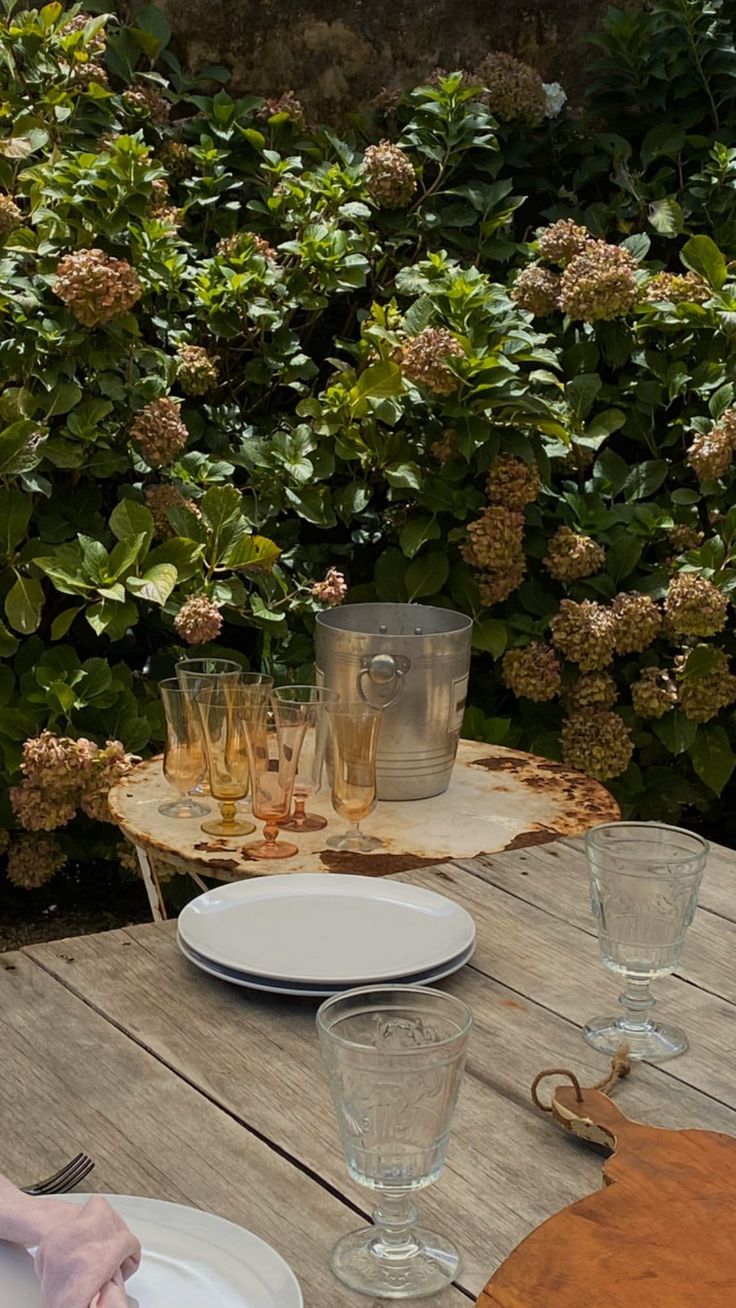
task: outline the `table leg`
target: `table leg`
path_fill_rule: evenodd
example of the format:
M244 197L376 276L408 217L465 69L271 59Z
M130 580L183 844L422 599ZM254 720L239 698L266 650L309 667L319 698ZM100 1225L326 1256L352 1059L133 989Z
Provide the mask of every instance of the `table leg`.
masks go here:
M135 846L141 870L142 876L150 904L153 920L159 922L167 920L166 910L158 879L154 872L146 850L143 846L136 844Z

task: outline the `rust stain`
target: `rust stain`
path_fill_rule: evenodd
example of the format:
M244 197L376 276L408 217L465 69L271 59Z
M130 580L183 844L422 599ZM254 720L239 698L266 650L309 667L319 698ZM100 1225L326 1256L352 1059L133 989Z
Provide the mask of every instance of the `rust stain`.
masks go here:
M396 875L423 867L436 866L438 857L426 857L411 853L399 854L357 854L346 851L323 850L319 855L320 861L327 870L334 873L357 873L361 875L378 876Z
M560 832L547 827L536 827L523 832L519 833L503 848L507 851L511 851L560 839Z
M515 1000L509 998L501 1000L502 1005L509 1008L525 1011L525 1005Z
M221 870L236 872L239 870L239 862L235 859L208 859L206 865L207 868L215 868Z

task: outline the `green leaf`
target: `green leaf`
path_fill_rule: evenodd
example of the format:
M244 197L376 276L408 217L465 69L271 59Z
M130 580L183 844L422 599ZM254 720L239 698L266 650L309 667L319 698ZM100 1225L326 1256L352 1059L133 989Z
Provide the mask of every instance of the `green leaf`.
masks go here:
M125 583L129 591L137 597L163 606L172 592L178 580L177 568L168 563L160 563L152 566L140 577L130 576Z
M621 247L628 250L634 259L640 262L645 258L649 252L651 245L650 237L645 233L635 233L621 241Z
M18 576L5 598L4 606L6 615L12 628L24 635L28 635L35 631L40 623L44 601L44 593L40 580Z
M171 38L172 30L163 12L156 5L147 4L135 10L135 26L151 34L156 38L159 49L165 47Z
M404 580L407 568L407 563L400 550L392 547L384 551L377 560L374 572L374 580L378 599L384 602L406 602L408 597L407 590Z
M684 213L679 203L671 196L653 201L649 206L648 213L649 222L660 235L671 237L678 235L683 229L684 223Z
M228 567L234 570L243 568L266 572L271 571L281 552L278 546L267 538L258 535L244 534L234 540L218 562L218 566Z
M431 323L434 313L434 305L429 295L421 295L410 307L404 316L402 325L405 332L412 337L418 335Z
M11 557L16 546L25 538L33 507L32 497L14 488L1 488L0 493L0 547L6 559Z
M131 499L122 499L115 507L110 515L109 526L118 541L134 536L145 536L150 544L154 531L154 521L150 510L145 506Z
M0 620L0 657L5 658L12 657L18 649L19 645L18 639L12 635Z
M668 475L668 463L664 460L653 460L637 464L633 467L623 486L623 491L627 494L629 499L640 499L649 497L662 485Z
M627 532L620 532L606 551L606 568L617 584L630 575L638 563L643 549L643 542L631 533Z
M32 469L40 460L40 452L35 453L40 435L37 423L28 419L18 419L0 432L0 475L14 475Z
M110 639L114 641L123 639L129 628L135 624L138 614L137 606L130 600L122 604L107 600L102 601L87 608L86 613L86 618L90 626L97 636L107 634Z
M423 516L414 518L407 522L400 532L399 541L400 547L404 555L409 558L413 558L427 541L439 539L441 534L439 525L434 517Z
M721 665L722 653L716 646L705 644L699 644L688 653L682 673L685 678L692 677L700 677L708 675Z
M446 552L440 551L425 554L413 561L406 570L405 581L409 603L423 596L433 595L439 592L447 580L449 573L449 562Z
M308 522L321 526L335 526L336 517L332 507L328 488L323 485L319 486L306 487L297 491L289 487L285 487L285 497L300 516Z
M474 624L472 634L472 647L479 650L490 653L494 659L499 659L506 649L508 637L507 625L503 621L492 618L485 618Z
M83 610L84 605L71 607L59 613L52 623L50 632L52 640L58 640L67 634L75 618Z
M698 728L695 740L688 752L695 771L703 783L719 796L730 779L736 765L736 755L732 750L726 730L722 726L715 724L705 724Z
M53 388L50 406L46 410L46 417L62 415L67 413L77 405L81 399L83 394L82 388L75 382L68 381L57 383Z
M676 157L681 150L685 142L685 136L684 129L678 124L666 124L659 124L646 133L641 146L641 160L645 168L655 159L661 156Z
M713 289L719 291L727 280L728 273L726 259L712 239L704 234L689 238L680 253L681 261L688 269L701 275Z
M672 755L678 755L690 749L695 739L698 730L697 724L691 721L678 709L673 709L658 721L654 721L651 725L654 733Z
M377 399L390 397L399 395L403 389L403 383L401 371L397 364L389 360L383 360L366 368L350 392L350 400L353 407L360 401L366 398Z
M137 535L124 538L116 544L110 554L107 564L107 574L106 581L124 579L125 575L136 563L147 541L147 535L142 533Z
M415 462L404 462L389 465L385 468L384 473L386 480L392 487L400 489L420 490L422 483L422 471Z
M185 580L197 573L204 546L198 542L178 536L164 542L149 553L146 560L148 567L156 566L161 563L171 564L176 568L180 580Z
M592 440L601 444L608 436L622 427L626 419L626 415L622 410L615 408L610 408L595 416L585 431L585 442L587 443Z
M252 615L259 625L265 626L267 628L284 627L286 623L286 615L281 611L271 611L261 596L255 591L250 598Z
M202 519L212 534L216 538L226 524L239 516L242 508L242 500L239 492L232 486L223 486L210 488L198 503Z

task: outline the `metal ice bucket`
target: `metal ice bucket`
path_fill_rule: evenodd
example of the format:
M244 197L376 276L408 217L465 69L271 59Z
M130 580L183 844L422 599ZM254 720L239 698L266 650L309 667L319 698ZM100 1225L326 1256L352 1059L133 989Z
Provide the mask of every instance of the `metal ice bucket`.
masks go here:
M317 682L338 691L342 700L361 699L384 710L378 749L377 775L378 799L411 800L434 796L447 790L454 764L466 701L471 647L472 618L443 608L411 604L366 603L343 606L316 616L315 650Z

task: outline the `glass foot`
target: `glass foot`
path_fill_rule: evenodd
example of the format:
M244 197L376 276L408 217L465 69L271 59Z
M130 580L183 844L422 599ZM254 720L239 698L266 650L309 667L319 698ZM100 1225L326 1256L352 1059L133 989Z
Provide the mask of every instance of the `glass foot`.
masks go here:
M158 811L164 816L178 818L192 818L206 815L211 811L210 807L193 800L186 800L182 799L169 802L160 806Z
M228 822L222 819L212 819L201 824L201 830L209 834L226 837L250 834L256 830L256 825L252 822L238 819Z
M355 852L369 852L375 849L382 847L384 842L378 838L365 834L361 831L352 828L347 831L329 837L326 842L327 847L336 850L343 850Z
M354 1290L375 1297L393 1299L406 1299L430 1296L443 1290L456 1278L460 1265L460 1255L455 1246L445 1237L421 1227L412 1229L406 1244L396 1245L385 1243L379 1229L374 1226L349 1233L337 1243L331 1255L331 1267L337 1278Z
M260 859L279 859L295 856L299 851L297 845L281 840L273 841L265 840L261 842L254 842L243 846L242 852L245 856Z
M624 1022L617 1017L606 1016L592 1019L584 1025L583 1032L586 1041L598 1051L612 1056L624 1045L628 1046L629 1057L635 1060L646 1060L652 1062L659 1062L675 1057L688 1049L688 1040L684 1032L675 1026L652 1021L636 1025Z
M279 823L280 829L303 833L312 832L324 829L327 825L327 821L325 818L315 814L303 814L299 816L295 815L284 820Z

